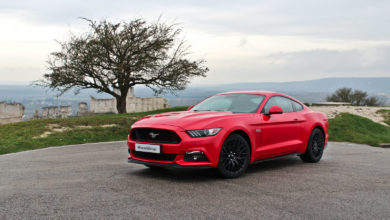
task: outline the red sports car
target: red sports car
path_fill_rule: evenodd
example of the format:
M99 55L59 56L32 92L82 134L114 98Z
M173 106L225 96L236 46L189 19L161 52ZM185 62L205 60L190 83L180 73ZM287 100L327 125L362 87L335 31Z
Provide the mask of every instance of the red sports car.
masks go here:
M299 155L304 162L318 162L321 158L328 139L328 121L325 114L312 111L301 102L291 97L281 93L257 91L247 91L243 92L231 92L214 95L191 107L186 111L171 112L147 116L142 118L132 125L128 140L129 153L128 162L143 164L151 168L160 167L195 168L214 167L223 177L230 178L238 177L244 173L249 164L266 159L292 154Z

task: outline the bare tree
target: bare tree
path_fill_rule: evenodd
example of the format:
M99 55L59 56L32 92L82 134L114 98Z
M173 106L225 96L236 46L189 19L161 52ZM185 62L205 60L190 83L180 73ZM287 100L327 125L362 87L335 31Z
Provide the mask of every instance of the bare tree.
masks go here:
M370 97L366 99L364 103L365 106L384 106L385 103L381 100L376 97Z
M360 90L356 90L352 93L351 93L350 97L352 105L359 106L363 105L365 104L365 100L366 100L368 96L366 92Z
M346 102L350 103L355 106L365 106L363 105L370 106L378 106L383 105L383 101L382 103L378 98L373 96L369 97L368 96L367 92L366 92L359 90L354 90L353 92L352 88L342 88L338 89L331 95L326 98L327 101L338 102Z
M183 41L178 39L181 29L174 25L168 25L160 22L150 23L140 19L136 19L129 22L111 23L105 20L98 22L87 19L83 19L88 22L90 28L88 32L80 35L71 35L67 41L59 42L62 49L58 52L54 52L49 56L48 65L49 73L45 74L43 79L36 83L59 91L60 95L73 88L77 94L81 89L93 88L100 92L111 94L116 99L118 113L126 113L126 99L129 89L136 85L144 85L150 88L156 93L160 93L164 91L171 92L184 89L191 79L199 76L204 77L208 71L204 60L188 60L188 50Z
M338 102L352 102L351 97L352 92L352 88L339 88L341 89L337 89L332 95L327 97L326 99L327 101Z

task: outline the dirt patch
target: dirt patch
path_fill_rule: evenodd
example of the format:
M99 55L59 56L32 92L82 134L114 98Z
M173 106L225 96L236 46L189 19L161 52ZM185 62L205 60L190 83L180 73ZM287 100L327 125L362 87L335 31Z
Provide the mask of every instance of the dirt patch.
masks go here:
M73 127L74 128L68 127L63 127L57 124L49 124L45 127L50 131L45 131L45 132L38 136L33 137L34 139L41 138L45 138L54 133L61 133L67 131L69 131L75 129L90 129L96 127L100 127L104 128L117 126L117 124L109 124L97 126L89 126L81 125Z
M329 119L336 117L339 114L344 112L368 118L374 121L375 122L380 123L387 126L384 122L385 119L381 113L377 113L378 110L385 109L390 110L390 107L381 107L349 106L311 106L313 107L309 107L314 111L322 112L326 114Z
M102 125L98 127L102 127L105 128L108 127L113 127L118 125L114 124L108 124L106 125Z

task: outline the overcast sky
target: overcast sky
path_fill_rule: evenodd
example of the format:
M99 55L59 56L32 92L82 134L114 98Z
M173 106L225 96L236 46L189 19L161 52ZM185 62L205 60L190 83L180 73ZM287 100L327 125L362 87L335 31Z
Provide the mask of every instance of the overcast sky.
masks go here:
M155 21L161 14L163 21L180 24L183 28L186 40L191 45L192 57L205 59L210 69L207 78L193 80L194 84L215 83L286 81L304 80L328 77L371 77L390 76L390 1L333 0L281 1L276 0L262 1L234 1L230 0L218 1L187 0L143 1L123 0L119 1L87 0L55 0L16 0L12 1L0 0L0 83L22 83L39 79L46 71L46 61L49 53L60 49L55 39L62 40L67 38L69 31L77 33L87 30L87 24L77 17L86 17L96 20L105 19L117 21L139 18Z

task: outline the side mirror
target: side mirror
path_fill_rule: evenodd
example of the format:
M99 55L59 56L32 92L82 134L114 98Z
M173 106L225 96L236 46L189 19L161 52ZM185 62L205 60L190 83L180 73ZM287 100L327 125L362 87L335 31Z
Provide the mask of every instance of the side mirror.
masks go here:
M187 111L191 110L194 106L195 105L190 105L192 106L188 107Z
M268 113L268 115L277 114L281 114L283 113L283 109L280 107L276 105L275 105L271 107Z

